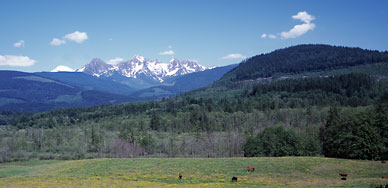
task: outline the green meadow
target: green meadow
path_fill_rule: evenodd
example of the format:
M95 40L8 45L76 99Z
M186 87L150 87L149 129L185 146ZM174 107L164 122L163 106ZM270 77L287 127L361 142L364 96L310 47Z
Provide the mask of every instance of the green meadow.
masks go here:
M126 159L96 159L65 161L52 160L46 161L31 161L6 163L0 164L0 187L269 187L361 187L371 187L388 183L388 179L382 179L382 176L388 176L388 164L384 164L379 161L368 161L313 157L264 157L260 158L148 158ZM339 173L348 173L347 181L340 180ZM245 170L249 166L255 166L255 172L249 172ZM237 182L230 182L233 176L239 177ZM183 179L179 181L178 174L183 174Z

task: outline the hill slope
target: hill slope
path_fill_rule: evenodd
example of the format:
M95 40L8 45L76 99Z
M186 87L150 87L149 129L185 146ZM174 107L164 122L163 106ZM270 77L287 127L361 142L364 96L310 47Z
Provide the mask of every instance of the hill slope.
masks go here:
M104 104L116 104L124 102L158 98L173 95L193 89L208 85L218 79L225 73L237 65L230 65L193 73L186 74L182 76L171 78L162 85L138 91L121 82L125 82L132 81L137 84L144 85L141 81L146 79L133 79L118 75L113 75L110 77L97 77L79 72L47 72L27 73L15 71L0 71L0 77L3 81L0 85L0 110L7 110L23 112L36 112L59 108L82 106L92 106Z
M55 80L74 86L76 86L85 90L94 90L109 93L124 95L129 95L136 90L132 88L127 85L121 84L108 79L107 79L96 77L79 72L37 72L39 73L34 73L36 74L43 77Z
M0 110L6 110L28 112L32 112L43 111L51 109L80 106L92 106L106 104L115 104L133 100L129 97L97 91L85 90L77 86L41 76L37 74L12 71L0 71L0 77L1 81L0 88L0 95L1 101L0 106Z
M260 78L265 78L277 76L310 72L324 71L352 67L362 65L381 63L383 62L388 63L388 52L382 52L362 49L358 48L342 47L326 45L299 45L273 51L272 53L258 55L247 59L244 61L237 67L221 78L220 82L227 81L233 81L254 80Z

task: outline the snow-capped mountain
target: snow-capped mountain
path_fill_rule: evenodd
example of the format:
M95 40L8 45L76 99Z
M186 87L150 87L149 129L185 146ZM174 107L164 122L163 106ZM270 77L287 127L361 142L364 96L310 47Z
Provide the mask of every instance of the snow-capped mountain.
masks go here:
M107 77L111 76L110 71L111 73L114 68L113 65L107 64L102 60L97 58L93 58L90 63L85 65L85 66L80 69L77 69L76 72L84 72L84 73L98 77L102 75L104 75Z
M134 58L128 61L122 62L116 65L111 65L106 63L100 59L95 58L91 62L80 69L77 70L77 72L82 72L98 77L102 76L106 77L110 77L114 75L119 75L124 76L130 78L146 77L158 82L162 82L167 79L172 77L184 75L190 73L207 70L207 68L195 62L186 60L182 61L175 59L171 59L168 63L160 62L157 60L152 61L145 58L141 56L135 56Z
M58 65L57 67L50 71L53 72L73 72L76 70L74 70L69 67L61 65Z

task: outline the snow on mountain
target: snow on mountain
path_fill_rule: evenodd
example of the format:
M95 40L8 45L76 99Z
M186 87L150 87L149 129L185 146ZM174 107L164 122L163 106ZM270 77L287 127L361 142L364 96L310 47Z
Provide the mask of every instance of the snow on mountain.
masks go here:
M90 63L85 65L85 66L80 69L76 70L76 72L82 72L98 77L102 75L106 75L111 76L109 72L111 72L112 69L114 69L114 66L106 63L102 60L97 58L93 58Z
M50 71L53 72L73 72L76 70L74 70L69 67L61 65L59 65L54 69Z
M116 74L131 78L136 78L140 76L146 76L155 80L162 83L165 79L172 77L184 75L190 73L207 70L207 68L193 61L186 60L182 61L175 59L171 59L168 63L160 62L157 60L150 60L145 58L141 56L135 56L134 58L128 61L122 62L116 65L112 65L106 63L100 59L95 58L91 62L80 69L77 70L77 72L83 72L98 77L102 76L109 77Z

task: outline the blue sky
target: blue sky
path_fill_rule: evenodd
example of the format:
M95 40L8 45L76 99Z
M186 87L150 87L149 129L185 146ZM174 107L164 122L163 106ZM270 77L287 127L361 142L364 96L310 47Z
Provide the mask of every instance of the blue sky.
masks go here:
M0 0L0 69L32 72L41 71L50 71L60 64L76 70L96 57L108 61L116 58L127 60L138 54L150 59L158 59L163 62L173 58L195 60L206 66L219 66L238 63L244 58L297 44L316 43L366 48L384 51L388 49L388 1L367 0L363 1L348 0L302 1L284 0L280 1L238 0L211 0L175 1L171 0L115 1L70 1L59 1Z

